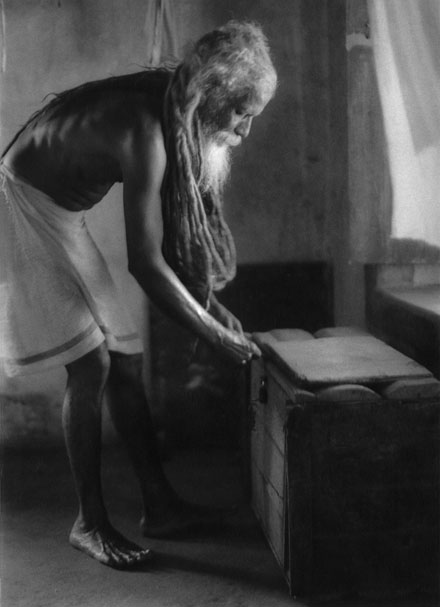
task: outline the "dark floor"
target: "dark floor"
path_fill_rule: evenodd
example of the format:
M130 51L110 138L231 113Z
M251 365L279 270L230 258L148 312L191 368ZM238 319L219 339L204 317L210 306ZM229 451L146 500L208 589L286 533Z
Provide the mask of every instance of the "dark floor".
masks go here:
M103 566L68 545L67 536L76 513L76 503L66 455L63 449L3 453L2 496L2 535L1 548L2 588L1 607L136 607L141 605L151 607L271 607L299 605L289 597L286 584L250 510L244 500L240 475L239 457L231 451L187 452L176 455L166 464L168 474L184 497L203 503L240 503L239 511L221 528L175 541L144 540L139 531L140 502L137 487L124 453L117 447L107 446L104 453L104 489L111 518L114 524L129 537L145 546L152 546L158 554L155 565L149 571L121 572Z
M142 571L124 572L107 568L69 546L67 536L76 514L76 500L64 448L5 452L2 458L2 507L0 552L1 576L0 607L228 607L304 607L302 603L290 599L285 581L244 497L239 454L223 450L178 452L166 464L167 473L183 497L199 503L239 504L238 511L223 526L173 541L145 540L139 532L140 502L137 486L124 452L118 446L106 445L103 455L103 480L105 496L112 522L129 538L145 546L151 546L157 554L154 566ZM374 602L374 607L438 607L437 603L414 597L408 601ZM331 607L373 607L366 604L345 600Z

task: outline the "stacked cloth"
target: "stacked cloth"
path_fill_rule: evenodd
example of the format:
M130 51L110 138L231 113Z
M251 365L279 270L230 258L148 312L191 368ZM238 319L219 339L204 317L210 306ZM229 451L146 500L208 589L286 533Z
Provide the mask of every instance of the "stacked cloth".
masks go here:
M69 211L57 205L53 199L32 186L1 162L0 167L0 364L8 376L38 372L56 366L73 362L105 341L109 350L130 354L142 352L142 344L113 281L106 263L87 229L84 212Z

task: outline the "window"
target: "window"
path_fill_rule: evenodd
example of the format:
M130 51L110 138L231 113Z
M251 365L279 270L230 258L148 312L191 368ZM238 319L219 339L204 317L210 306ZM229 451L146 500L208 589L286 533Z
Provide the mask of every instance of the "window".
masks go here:
M393 191L392 237L420 240L440 248L440 3L436 0L368 0L376 68L388 145L390 169Z

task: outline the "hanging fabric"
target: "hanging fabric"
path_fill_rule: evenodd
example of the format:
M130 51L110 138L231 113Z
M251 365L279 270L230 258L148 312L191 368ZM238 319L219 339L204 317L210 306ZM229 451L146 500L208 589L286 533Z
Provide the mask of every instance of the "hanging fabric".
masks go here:
M179 41L178 32L176 24L174 0L147 0L144 30L147 48L146 55L147 65L156 67L165 62L177 59L179 58Z
M436 0L369 0L369 9L376 70L387 138L393 193L392 237L420 240L434 246L440 246L440 2Z

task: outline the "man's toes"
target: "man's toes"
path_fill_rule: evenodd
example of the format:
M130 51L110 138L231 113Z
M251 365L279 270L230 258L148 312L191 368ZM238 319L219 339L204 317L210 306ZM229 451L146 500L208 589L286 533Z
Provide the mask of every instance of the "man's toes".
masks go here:
M138 559L148 558L147 554L148 555L152 556L152 551L149 549L145 549L138 545L129 541L127 541L121 544L121 548L128 554L132 557Z
M72 546L84 552L101 563L110 567L117 569L126 569L146 562L152 559L154 553L149 549L145 549L132 542L131 542L111 527L109 525L104 531L100 530L96 530L87 532L79 532L75 527L71 533L69 539Z
M138 562L143 562L152 559L153 553L151 549L143 548L135 543L128 540L118 532L119 531L114 530L114 536L112 539L112 543L122 552L129 557L131 561Z
M105 553L108 558L107 564L112 567L120 569L125 567L128 563L126 558L124 554L111 544L108 544L105 549Z
M119 547L113 544L111 550L115 568L129 568L130 566L142 564L152 559L153 552L148 549L135 549L123 547Z
M151 549L144 548L122 537L120 539L118 534L117 541L115 543L120 551L127 555L131 561L137 562L141 562L149 560L153 557L153 553Z

